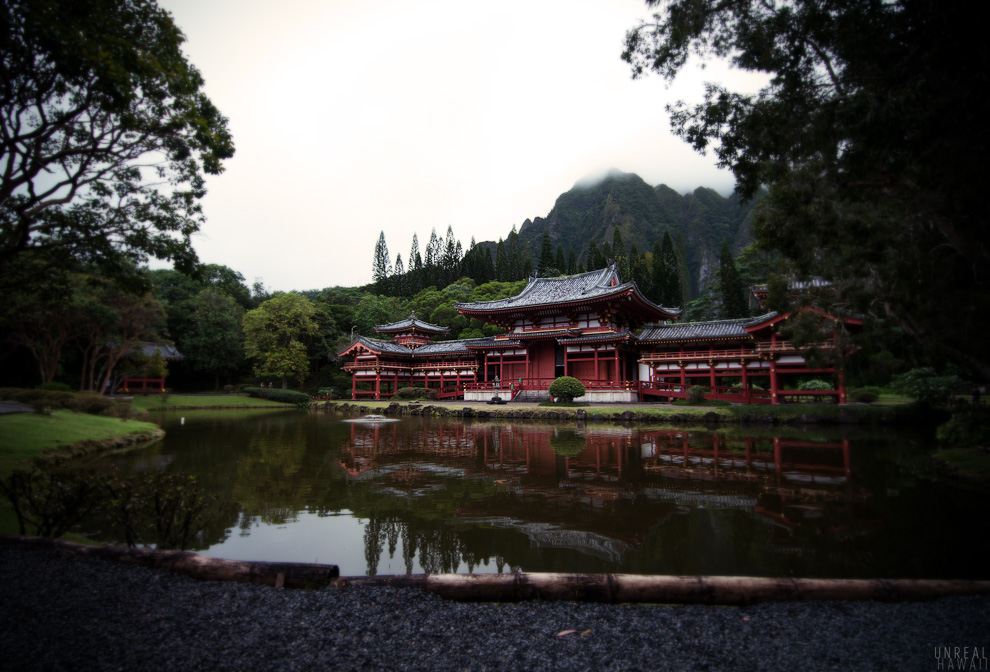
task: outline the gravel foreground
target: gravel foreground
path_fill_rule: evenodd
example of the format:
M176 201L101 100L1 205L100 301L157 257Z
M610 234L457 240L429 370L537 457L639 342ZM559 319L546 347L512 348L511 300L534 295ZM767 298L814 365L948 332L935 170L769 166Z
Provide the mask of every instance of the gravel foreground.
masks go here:
M960 669L962 662L936 658L936 647L970 647L965 669L988 669L980 647L990 648L990 597L945 598L930 602L886 604L871 602L770 603L745 607L609 605L562 602L479 604L449 602L419 590L359 587L302 591L226 582L204 582L151 569L0 546L0 667L6 670L722 670L919 670Z

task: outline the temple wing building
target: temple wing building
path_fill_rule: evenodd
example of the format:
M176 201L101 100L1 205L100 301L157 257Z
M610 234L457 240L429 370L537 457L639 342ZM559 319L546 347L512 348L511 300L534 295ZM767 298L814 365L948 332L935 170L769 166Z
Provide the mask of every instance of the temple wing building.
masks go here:
M755 318L677 324L679 310L651 303L633 282L622 282L614 265L588 273L550 278L532 278L519 295L493 301L456 304L460 314L501 327L505 333L490 337L433 342L433 337L447 335L449 328L420 321L413 315L402 321L375 327L378 334L392 334L391 341L360 336L338 354L351 359L343 368L353 376L352 397L390 398L403 385L435 388L438 397L485 401L494 396L520 401L549 399L548 388L555 378L567 375L581 380L587 391L582 401L603 402L669 401L686 397L688 387L700 385L708 388L707 397L750 403L777 403L816 398L844 403L844 385L830 361L838 342L837 333L824 334L822 343L813 344L824 364L810 365L803 355L809 345L799 347L780 337L779 328L791 315L771 313ZM797 380L812 376L833 382L831 390L797 390ZM837 319L826 315L826 324L838 325Z

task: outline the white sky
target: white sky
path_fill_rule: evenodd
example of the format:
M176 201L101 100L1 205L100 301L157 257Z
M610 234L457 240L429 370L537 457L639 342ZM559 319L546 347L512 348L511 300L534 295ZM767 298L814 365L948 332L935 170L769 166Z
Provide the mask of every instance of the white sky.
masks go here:
M370 283L373 248L383 230L393 262L398 252L406 263L414 232L423 251L433 226L442 237L449 224L466 249L471 240L497 240L526 219L547 215L557 196L583 177L615 168L685 192L704 185L728 195L734 184L730 173L715 169L713 155L700 156L671 134L664 104L681 99L700 101L706 79L752 90L759 80L715 65L702 72L684 73L669 90L658 76L632 81L629 66L620 60L625 31L650 15L643 0L502 0L484 3L462 0L280 0L159 0L187 36L184 52L205 76L207 94L230 122L237 150L221 177L210 177L204 205L207 221L194 243L202 261L226 265L276 291Z

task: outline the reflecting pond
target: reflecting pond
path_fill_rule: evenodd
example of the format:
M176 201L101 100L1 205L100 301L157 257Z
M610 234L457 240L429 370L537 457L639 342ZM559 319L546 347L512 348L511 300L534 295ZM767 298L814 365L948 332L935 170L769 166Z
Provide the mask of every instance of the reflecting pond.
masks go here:
M930 440L914 431L816 428L674 428L668 425L542 424L527 421L467 422L411 417L388 423L350 423L343 416L274 411L185 412L152 416L168 432L165 439L150 446L105 458L124 472L156 470L195 473L201 484L229 504L204 534L197 551L222 558L337 563L343 575L460 572L552 571L826 577L905 577L990 578L987 494L941 482L928 468Z

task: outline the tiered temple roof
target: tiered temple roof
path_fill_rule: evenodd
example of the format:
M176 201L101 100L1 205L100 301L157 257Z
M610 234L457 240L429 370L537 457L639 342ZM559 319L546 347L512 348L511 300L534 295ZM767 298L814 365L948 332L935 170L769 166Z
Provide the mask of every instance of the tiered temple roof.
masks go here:
M654 304L643 296L634 282L621 283L616 268L613 264L606 268L580 274L550 278L531 278L525 289L516 296L492 301L469 303L458 303L454 306L462 313L473 316L480 315L506 314L523 315L546 310L577 309L628 295L637 305L639 309L650 313L653 319L674 319L679 311Z
M448 334L451 328L428 323L417 318L413 311L408 318L396 322L383 325L377 325L375 328L377 333L388 333L408 331L419 331L432 334Z

